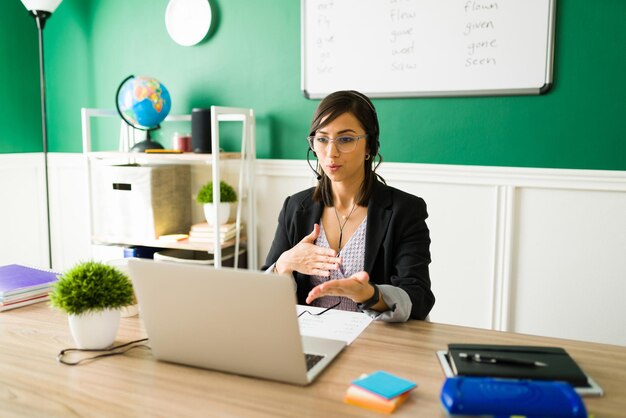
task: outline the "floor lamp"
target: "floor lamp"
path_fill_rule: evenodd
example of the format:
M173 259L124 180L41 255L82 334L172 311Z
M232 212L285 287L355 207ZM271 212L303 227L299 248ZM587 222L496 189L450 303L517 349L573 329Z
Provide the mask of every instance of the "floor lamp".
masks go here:
M21 0L24 5L36 22L38 30L39 48L39 60L41 96L42 132L43 140L44 169L45 181L46 206L47 226L48 252L48 260L49 268L52 268L51 228L50 217L49 187L48 174L48 155L46 105L46 95L44 69L44 54L43 31L46 21L56 9L62 0Z

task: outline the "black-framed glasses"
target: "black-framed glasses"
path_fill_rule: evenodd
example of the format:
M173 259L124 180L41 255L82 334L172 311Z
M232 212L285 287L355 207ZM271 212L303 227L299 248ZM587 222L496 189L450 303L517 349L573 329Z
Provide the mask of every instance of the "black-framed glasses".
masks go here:
M316 152L322 152L326 151L331 143L334 143L338 151L344 153L348 153L355 150L359 140L368 136L364 135L353 136L343 135L333 139L327 136L319 135L306 137L311 149Z
M315 316L319 316L325 313L330 310L335 308L340 305L340 301L335 304L317 313L313 313L309 312L311 311L305 310L298 315L298 318L302 316L303 314L307 313L310 315Z

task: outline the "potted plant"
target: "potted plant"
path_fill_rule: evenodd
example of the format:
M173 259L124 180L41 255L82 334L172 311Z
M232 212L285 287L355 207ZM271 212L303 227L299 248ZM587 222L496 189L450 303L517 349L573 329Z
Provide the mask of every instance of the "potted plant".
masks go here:
M68 314L68 319L71 333L79 348L88 349L101 349L109 347L114 342L119 326L121 308L132 305L134 296L132 284L129 277L114 267L97 261L85 261L77 264L62 274L50 293L50 301L52 306Z
M231 204L237 201L237 194L233 187L224 181L220 181L220 196L219 217L218 221L219 225L226 223L230 218ZM209 181L200 188L196 198L197 202L204 205L204 213L207 221L211 226L214 222L214 211L215 211L213 203L213 182Z

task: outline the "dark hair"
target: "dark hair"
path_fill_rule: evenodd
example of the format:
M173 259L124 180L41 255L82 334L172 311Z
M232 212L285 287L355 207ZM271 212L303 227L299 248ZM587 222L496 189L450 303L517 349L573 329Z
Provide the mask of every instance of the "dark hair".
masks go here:
M359 122L365 131L370 158L365 161L364 168L364 180L357 198L357 204L364 206L368 203L374 184L377 179L384 181L375 171L382 161L382 157L379 152L380 145L379 138L379 125L376 111L370 99L362 93L352 90L346 90L332 93L324 98L318 106L312 120L309 136L314 136L318 130L323 128L344 113L351 113ZM318 170L320 178L313 196L314 201L323 201L325 206L334 206L331 181L322 170ZM374 165L375 156L378 156L378 162Z

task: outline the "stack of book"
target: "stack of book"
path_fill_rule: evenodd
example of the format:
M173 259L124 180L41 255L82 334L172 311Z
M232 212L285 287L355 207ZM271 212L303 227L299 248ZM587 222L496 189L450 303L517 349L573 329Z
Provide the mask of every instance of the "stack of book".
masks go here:
M409 397L410 393L417 385L413 382L383 371L378 371L369 375L360 378L352 382L345 395L344 402L354 405L380 412L389 414L396 410Z
M47 300L53 284L57 282L57 274L51 271L38 269L15 264L0 266L0 311L3 311Z
M215 241L216 233L216 228L206 222L192 224L188 240L191 242L201 242L212 243ZM228 223L219 226L218 230L220 245L234 239L237 233L236 222ZM240 225L241 232L243 232L243 224Z

